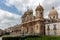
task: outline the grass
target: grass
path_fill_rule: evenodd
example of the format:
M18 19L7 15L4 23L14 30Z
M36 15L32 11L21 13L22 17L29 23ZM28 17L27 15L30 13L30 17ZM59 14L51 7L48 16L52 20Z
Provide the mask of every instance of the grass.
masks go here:
M41 36L37 37L33 37L35 38L29 37L28 37L24 40L60 40L60 36Z
M60 40L60 36L27 36L23 38L23 40ZM22 39L21 37L6 37L4 39L7 39L7 40L9 39L9 40L12 40L13 39L13 40L17 40L18 39L21 40ZM9 38L7 39L7 38Z

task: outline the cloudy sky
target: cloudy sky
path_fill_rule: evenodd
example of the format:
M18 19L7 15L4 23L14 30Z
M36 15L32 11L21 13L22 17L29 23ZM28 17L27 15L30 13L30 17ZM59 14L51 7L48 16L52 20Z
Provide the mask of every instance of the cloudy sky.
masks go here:
M18 24L22 23L21 22L21 17L27 9L28 6L29 8L33 9L34 14L33 12L34 16L35 14L35 9L39 4L40 3L44 8L44 17L47 18L49 17L47 17L49 10L50 12L51 7L54 6L58 12L59 13L60 13L60 0L0 0L0 29L4 29L15 25ZM60 14L59 14L59 15L60 15Z

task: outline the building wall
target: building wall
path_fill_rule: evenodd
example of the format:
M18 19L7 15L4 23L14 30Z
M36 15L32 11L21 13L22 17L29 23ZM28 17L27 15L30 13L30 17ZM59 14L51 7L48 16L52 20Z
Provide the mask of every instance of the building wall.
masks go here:
M60 22L56 22L58 23L54 23L46 24L45 27L45 31L46 35L55 35L55 34L59 36L60 34ZM54 30L54 25L56 25L56 30ZM48 29L48 24L50 29L51 30L46 30ZM48 34L48 32L49 32L49 33Z

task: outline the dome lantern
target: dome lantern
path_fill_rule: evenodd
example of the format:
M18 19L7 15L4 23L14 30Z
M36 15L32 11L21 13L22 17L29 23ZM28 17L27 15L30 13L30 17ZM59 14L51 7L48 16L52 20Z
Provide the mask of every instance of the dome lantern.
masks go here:
M50 12L49 11L48 17L51 19L57 19L58 17L58 13L53 6Z

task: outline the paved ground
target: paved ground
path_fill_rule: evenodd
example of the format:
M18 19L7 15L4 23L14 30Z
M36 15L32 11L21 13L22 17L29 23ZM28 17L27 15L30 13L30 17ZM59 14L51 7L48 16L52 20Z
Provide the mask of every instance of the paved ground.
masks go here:
M0 37L0 40L2 40L2 37Z

